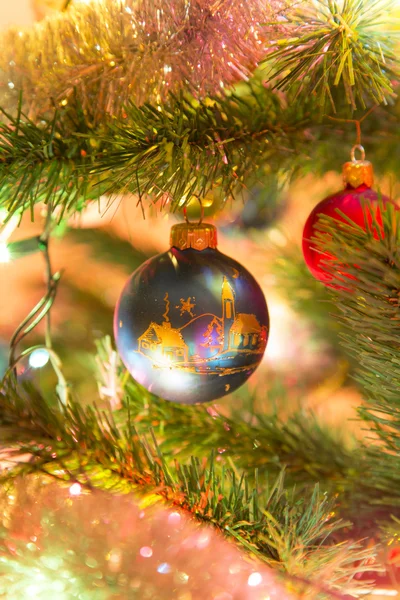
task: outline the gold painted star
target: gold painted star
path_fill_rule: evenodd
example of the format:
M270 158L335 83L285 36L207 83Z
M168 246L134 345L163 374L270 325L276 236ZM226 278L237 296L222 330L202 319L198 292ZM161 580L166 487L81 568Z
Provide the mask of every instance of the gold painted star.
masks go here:
M180 313L181 317L186 311L191 317L194 317L193 309L195 308L195 303L193 302L192 301L192 297L188 297L185 301L182 297L180 300L181 305L176 306L176 308L180 309ZM195 300L194 296L193 300Z

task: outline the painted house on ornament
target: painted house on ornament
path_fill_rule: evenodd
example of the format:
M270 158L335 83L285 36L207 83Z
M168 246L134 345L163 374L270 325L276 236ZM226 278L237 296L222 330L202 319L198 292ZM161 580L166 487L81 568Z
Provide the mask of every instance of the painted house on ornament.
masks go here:
M170 321L166 321L160 325L153 322L149 325L148 329L138 338L138 351L152 359L165 363L187 362L189 357L188 348L179 330L172 327Z
M217 359L221 354L258 352L265 346L266 338L266 328L261 326L255 314L237 313L235 303L235 293L228 280L224 276L221 295L222 305L222 317L212 316L213 320L208 322L208 327L202 335L209 340L203 346L208 346L217 352L208 358L210 360ZM189 355L189 349L182 334L187 326L201 318L210 317L208 313L195 318L181 329L173 328L169 320L159 324L151 322L148 328L138 339L138 352L162 365L168 366L179 363L186 363L195 364L202 360L198 354ZM214 338L212 332L215 328ZM215 336L218 340L214 342Z

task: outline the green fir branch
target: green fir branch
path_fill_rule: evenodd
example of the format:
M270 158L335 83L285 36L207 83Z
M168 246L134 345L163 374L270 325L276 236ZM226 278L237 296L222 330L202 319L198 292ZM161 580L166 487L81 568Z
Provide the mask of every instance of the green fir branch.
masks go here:
M341 488L348 476L347 469L358 461L361 466L362 458L358 449L345 443L336 432L322 425L309 413L297 412L285 422L276 413L266 414L249 413L246 419L235 412L228 418L213 408L206 409L202 406L186 406L159 400L131 379L125 386L125 407L133 416L137 430L145 432L152 427L164 456L186 459L193 455L202 456L215 448L220 455L220 462L229 464L233 461L237 468L250 471L256 469L261 473L267 472L276 475L285 468L287 483L305 484L323 481L325 486L336 492L339 479ZM126 411L115 414L116 422L125 421ZM180 436L180 431L185 431L184 440Z
M218 186L227 196L249 184L261 168L295 170L297 144L305 141L304 127L308 124L307 107L303 111L295 110L260 84L244 86L244 92L214 100L209 99L201 103L171 96L170 103L157 110L150 105L138 107L132 104L126 107L124 122L110 119L95 131L86 123L82 110L78 113L81 120L75 123L75 109L56 112L52 121L38 126L21 115L14 119L8 115L9 122L0 125L0 205L6 207L11 213L30 207L32 212L35 202L45 202L53 196L53 207L61 206L63 210L79 210L86 198L96 197L105 192L112 195L128 192L151 197L153 201L161 200L173 210L193 193L204 195L214 186Z
M212 452L210 459L191 458L187 464L171 463L165 459L153 433L146 436L139 434L129 414L124 428L118 428L111 413L99 411L92 407L83 408L73 401L68 407L50 408L32 388L26 388L24 394L10 388L7 395L0 396L0 404L3 414L10 411L42 434L43 439L20 444L14 455L14 460L22 453L31 455L29 463L19 463L14 470L3 475L3 481L32 472L42 472L66 482L73 480L86 485L119 491L132 489L153 494L192 513L198 520L210 523L259 559L294 577L295 582L304 584L306 578L329 594L329 587L343 591L358 585L353 576L367 569L375 549L364 549L360 543L335 541L339 533L347 523L333 520L333 503L315 487L309 496L285 489L282 473L271 486L265 477L259 478L256 472L252 480L244 473L240 475L234 467L219 466Z
M366 526L377 532L377 513L385 522L392 515L400 515L400 466L398 457L373 444L364 444L360 442L346 443L333 428L322 425L310 412L298 411L284 421L276 414L249 414L247 420L235 412L230 419L213 409L208 410L200 406L187 406L161 401L133 382L129 382L125 387L126 408L133 418L138 431L145 433L151 427L155 434L164 456L186 460L193 455L201 457L216 449L220 456L220 464L234 465L240 472L246 472L251 481L251 472L256 469L260 475L268 474L275 477L284 469L286 485L306 490L317 483L330 493L340 498L340 513L354 522L361 532ZM123 410L115 413L116 422L125 422L126 414ZM186 434L182 440L182 430Z
M309 415L295 415L286 424L275 416L254 416L251 425L235 415L231 420L218 415L212 410L210 415L203 407L187 407L160 401L133 384L124 388L129 399L124 409L109 415L93 407L82 408L77 402L72 402L69 407L52 409L32 387L23 394L9 391L0 398L0 411L5 425L17 425L27 431L31 427L31 438L42 444L44 438L57 439L62 457L69 456L79 448L81 454L95 460L102 469L109 470L123 480L139 483L146 478L146 469L138 449L150 428L167 469L173 469L177 457L187 460L196 455L199 459L219 449L223 451L220 460L215 463L218 467L232 469L238 475L243 471L249 484L254 481L254 472L258 471L263 477L269 474L275 476L285 469L287 486L296 484L304 490L318 482L332 494L340 494L342 514L355 520L358 526L378 527L369 522L377 511L383 515L400 515L400 471L397 457L379 448L360 445L349 448ZM35 450L40 461L51 463L54 446L46 442L46 449L40 448ZM23 443L19 450L24 453L34 451ZM185 440L180 434L185 430Z
M8 210L10 215L29 209L33 220L35 204L39 202L52 203L53 210L58 210L59 219L72 208L81 206L86 197L90 196L88 178L83 169L87 152L86 148L90 149L90 143L68 135L66 124L59 113L55 111L53 120L36 125L20 113L14 118L6 114L7 122L0 123L0 205ZM73 125L77 131L82 131L82 123Z
M105 193L111 195L110 202L119 193L137 193L140 201L158 202L160 210L175 210L194 193L203 196L215 186L223 199L238 195L271 174L284 173L287 179L300 170L321 173L331 168L334 159L338 166L346 157L341 146L326 137L326 126L315 122L316 104L313 98L299 104L294 93L278 95L262 84L259 75L251 83L238 85L235 92L221 98L207 99L200 103L184 98L170 97L169 103L156 109L150 105L126 107L124 120L106 119L98 128L93 128L78 105L55 112L51 120L36 125L20 113L15 119L7 114L7 122L0 123L0 206L8 208L10 215L27 208L33 214L35 203L51 201L60 221L67 214L82 210L86 202ZM382 136L389 136L387 146L371 134L377 123L373 116L364 125L364 135L376 152L378 167L387 167L389 159L395 168L394 158L398 152L398 136L394 135L398 109L396 104L388 111L379 111L379 126ZM337 124L329 123L330 131L336 136ZM344 132L339 130L340 139L345 143Z
M276 39L275 49L267 59L273 70L273 77L276 89L287 90L296 86L300 101L308 95L314 96L323 111L333 112L344 97L353 110L359 107L364 108L369 105L386 103L393 94L393 81L399 74L394 42L397 33L392 29L389 35L388 30L395 6L395 2L375 0L367 2L358 0L318 0L314 3L302 3L300 8L296 8L288 19L288 28L285 39ZM293 29L295 35L290 35Z
M341 223L334 219L321 216L316 242L319 248L335 257L333 261L326 261L326 270L332 275L334 283L346 289L337 291L336 304L340 312L340 320L347 330L342 335L343 343L352 354L357 357L359 367L358 376L369 396L368 401L370 407L361 411L362 416L375 423L378 429L382 426L396 427L395 446L399 449L400 439L400 288L400 215L394 204L387 203L385 209L381 205L382 228L375 219L363 229L347 219L347 223ZM389 433L381 431L384 438L389 441ZM344 272L352 279L340 274ZM370 212L365 204L366 214Z

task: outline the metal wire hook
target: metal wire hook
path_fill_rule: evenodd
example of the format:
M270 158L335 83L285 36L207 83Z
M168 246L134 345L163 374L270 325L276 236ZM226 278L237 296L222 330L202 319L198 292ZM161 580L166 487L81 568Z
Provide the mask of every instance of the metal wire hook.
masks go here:
M204 216L204 207L202 201L198 195L196 194L191 194L191 198L192 197L196 198L199 203L201 212L200 213L200 217L198 222L196 224L194 221L190 221L188 218L187 213L187 205L184 206L183 211L184 216L186 223L191 224L195 224L199 225L202 223Z
M361 144L357 144L352 147L350 155L351 157L351 161L353 162L357 162L358 160L357 158L356 160L355 154L356 150L359 150L361 154L361 159L359 160L364 161L365 159L365 152L364 148Z

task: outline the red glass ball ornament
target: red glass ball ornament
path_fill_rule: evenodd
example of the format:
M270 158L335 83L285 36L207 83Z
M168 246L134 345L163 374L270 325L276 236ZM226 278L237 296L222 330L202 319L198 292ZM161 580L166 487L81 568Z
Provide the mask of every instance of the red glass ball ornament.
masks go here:
M326 271L327 262L336 258L330 254L322 251L320 243L318 248L315 240L318 232L318 223L321 216L327 216L335 219L340 222L349 223L341 213L362 229L366 230L366 219L369 226L375 221L379 226L380 232L374 229L373 234L376 239L384 236L380 203L392 202L389 198L372 189L373 181L373 168L371 163L365 160L365 151L361 145L352 147L351 160L343 165L343 178L345 189L330 196L323 200L313 209L306 222L303 233L303 253L306 264L314 277L328 286L347 290L347 288L331 283L333 276ZM353 275L346 273L345 268L339 274L350 279L354 279ZM361 151L361 160L355 160L355 150ZM329 238L329 233L324 234Z
M379 225L383 225L379 206L379 202L390 202L389 198L376 192L365 184L359 186L355 188L348 184L345 189L330 196L320 202L313 210L307 220L304 228L302 245L305 262L314 277L325 284L331 282L332 276L323 268L327 260L333 260L333 256L318 249L314 240L318 231L316 227L321 215L331 217L341 222L348 222L338 211L344 214L357 225L365 230L365 213L370 224L375 217ZM368 204L364 215L363 204ZM378 231L373 234L378 239ZM345 275L350 278L350 274Z

